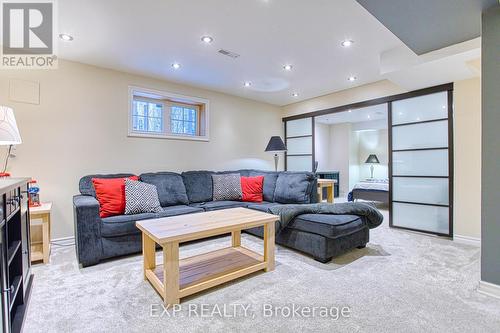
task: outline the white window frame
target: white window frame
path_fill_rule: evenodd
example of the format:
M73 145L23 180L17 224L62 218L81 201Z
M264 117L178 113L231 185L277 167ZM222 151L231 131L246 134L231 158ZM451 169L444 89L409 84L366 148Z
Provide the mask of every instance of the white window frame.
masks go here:
M135 86L129 86L128 92L129 92L128 130L128 137L156 138L165 139L199 141L209 141L209 121L210 117L209 108L209 100L204 98L182 95L163 91ZM135 96L146 99L157 100L159 102L164 104L163 111L163 127L164 133L155 133L134 131L133 128L132 118L133 114L133 102ZM203 135L198 135L194 136L190 135L176 135L169 133L170 129L170 108L172 104L181 104L194 105L198 106L198 113L200 113L203 108L203 116L198 115L198 119L203 118L203 120L197 122L197 131L200 132L200 128L203 128Z

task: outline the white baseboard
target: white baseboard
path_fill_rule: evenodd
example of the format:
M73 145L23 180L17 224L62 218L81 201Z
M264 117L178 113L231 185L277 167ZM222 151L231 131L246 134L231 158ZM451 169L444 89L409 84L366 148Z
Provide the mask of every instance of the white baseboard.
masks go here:
M73 236L69 237L65 237L61 238L51 239L51 243L53 243L59 245L65 246L69 245L73 245L75 242L75 237Z
M453 237L453 240L459 243L476 246L479 247L481 246L481 239L479 238L466 236L458 235L455 234Z
M500 299L500 285L498 285L491 283L483 281L479 282L478 292L490 296Z

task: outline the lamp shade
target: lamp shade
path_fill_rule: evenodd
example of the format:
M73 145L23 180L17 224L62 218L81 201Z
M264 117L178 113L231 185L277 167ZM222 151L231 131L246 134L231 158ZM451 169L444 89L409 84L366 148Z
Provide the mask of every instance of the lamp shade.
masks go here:
M379 160L375 154L370 154L365 162L366 163L380 163Z
M0 145L10 145L21 144L22 142L12 108L4 106L0 106Z
M282 140L280 136L272 136L270 139L268 144L265 150L267 152L272 152L285 151L287 150L285 145Z

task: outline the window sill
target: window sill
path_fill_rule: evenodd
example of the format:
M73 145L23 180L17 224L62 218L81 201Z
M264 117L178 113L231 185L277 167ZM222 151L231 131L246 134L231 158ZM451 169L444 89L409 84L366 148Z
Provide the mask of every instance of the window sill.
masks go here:
M158 135L145 133L130 133L129 132L128 137L149 138L163 139L174 140L197 141L208 142L210 137L206 136L193 136L171 135L161 135L163 134Z

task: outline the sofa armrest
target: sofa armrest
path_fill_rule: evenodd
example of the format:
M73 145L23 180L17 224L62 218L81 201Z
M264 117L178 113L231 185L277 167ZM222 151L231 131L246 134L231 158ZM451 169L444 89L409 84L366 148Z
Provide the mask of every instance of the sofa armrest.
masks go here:
M75 240L78 262L84 267L97 264L102 256L101 227L101 220L99 214L99 203L93 196L77 195L73 197Z
M311 187L310 198L310 203L317 203L319 202L318 189L318 179L316 175L311 183Z

